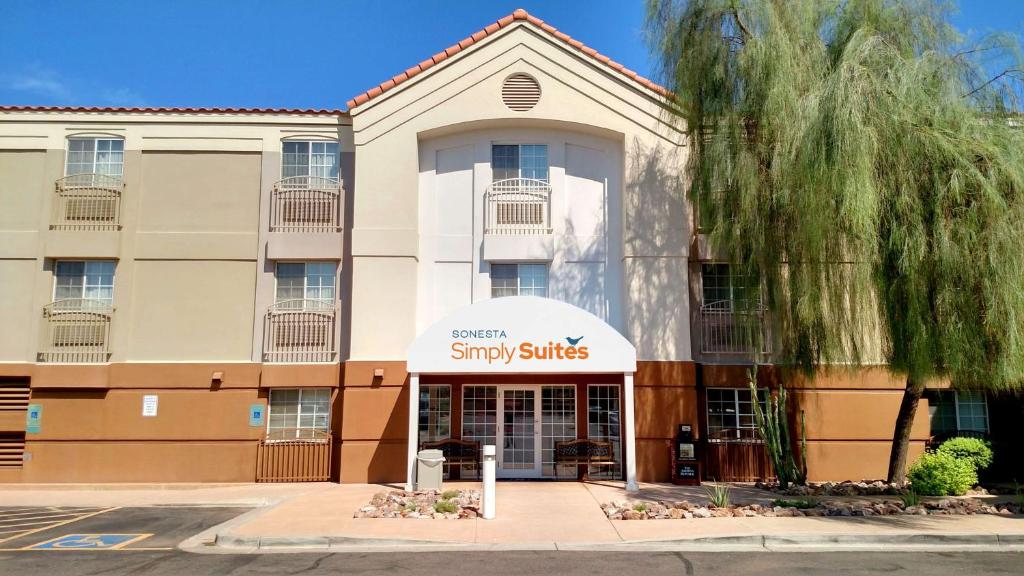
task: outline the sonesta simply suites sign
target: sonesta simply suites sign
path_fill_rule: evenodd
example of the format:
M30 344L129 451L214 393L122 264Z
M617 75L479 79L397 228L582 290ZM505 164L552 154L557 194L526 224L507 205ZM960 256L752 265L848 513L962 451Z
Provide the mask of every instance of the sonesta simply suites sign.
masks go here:
M426 330L408 349L407 370L413 373L599 373L634 372L636 365L635 349L624 337L598 317L572 305L551 299L528 296L516 296L490 299L459 309Z

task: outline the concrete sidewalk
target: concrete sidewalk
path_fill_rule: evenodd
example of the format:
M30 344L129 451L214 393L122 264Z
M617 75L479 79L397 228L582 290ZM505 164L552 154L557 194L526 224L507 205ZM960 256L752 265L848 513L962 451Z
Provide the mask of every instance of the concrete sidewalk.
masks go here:
M919 548L949 547L1024 549L1024 517L975 516L895 516L887 517L725 518L631 521L607 519L599 504L615 500L677 500L707 501L702 489L664 485L644 485L640 493L627 495L619 483L548 483L513 482L497 484L497 518L490 520L477 519L447 520L352 518L353 512L368 503L373 494L399 486L344 485L297 496L268 509L256 511L216 531L216 546L239 550L280 550L292 548L326 548L355 551L406 549L636 549L723 549L868 548ZM734 487L733 500L745 503L769 503L775 496L757 489ZM452 483L449 487L472 488L474 483Z
M0 506L248 506L256 509L184 541L180 547L193 551L214 552L301 551L313 549L359 552L371 551L462 550L799 550L1024 550L1024 516L887 516L883 517L721 518L666 520L608 520L599 504L623 500L655 502L689 500L699 504L707 501L703 488L653 484L642 485L640 493L627 494L617 482L498 482L496 520L441 520L352 518L355 511L367 504L376 492L402 488L397 485L278 484L56 485L0 485ZM776 495L746 486L733 486L731 499L738 504L769 503ZM475 482L448 483L447 488L480 488Z

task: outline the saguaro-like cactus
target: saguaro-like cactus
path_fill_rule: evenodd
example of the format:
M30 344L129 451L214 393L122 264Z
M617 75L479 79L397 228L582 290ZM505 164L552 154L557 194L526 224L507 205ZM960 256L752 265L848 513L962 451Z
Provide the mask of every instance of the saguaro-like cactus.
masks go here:
M757 387L757 365L748 370L748 375L754 414L759 433L766 446L771 464L781 488L785 489L792 483L801 485L806 483L806 429L803 410L801 412L801 439L800 464L798 465L792 449L787 413L787 394L784 387L780 387L777 395L767 394L764 408L762 408Z

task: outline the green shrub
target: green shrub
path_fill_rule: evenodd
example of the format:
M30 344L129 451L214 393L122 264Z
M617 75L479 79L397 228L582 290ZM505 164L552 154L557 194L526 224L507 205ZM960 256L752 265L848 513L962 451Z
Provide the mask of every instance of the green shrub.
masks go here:
M710 504L717 508L728 508L730 504L730 486L723 484L715 484L711 485L707 485L703 488L709 499Z
M434 508L436 512L441 513L454 513L458 512L458 507L455 503L448 500L443 500L435 503Z
M918 506L920 503L920 497L917 491L912 487L905 493L900 496L901 500L905 507Z
M817 500L810 498L803 499L792 500L780 499L776 499L772 501L772 506L775 507L794 508L801 509L808 509L815 508L818 504Z
M948 453L935 451L923 454L921 458L912 465L908 473L908 477L911 483L911 489L918 494L932 496L963 495L978 482L977 474L973 462L967 459L958 459Z
M972 461L977 471L985 470L993 462L993 453L989 442L983 439L964 437L956 437L945 441L938 447L937 451L941 453L946 453L956 458L963 459L968 459Z
M458 497L460 493L458 490L449 490L442 493L441 496L441 500L450 500Z
M634 511L642 513L646 512L647 508L646 504L644 503L638 503L633 507Z

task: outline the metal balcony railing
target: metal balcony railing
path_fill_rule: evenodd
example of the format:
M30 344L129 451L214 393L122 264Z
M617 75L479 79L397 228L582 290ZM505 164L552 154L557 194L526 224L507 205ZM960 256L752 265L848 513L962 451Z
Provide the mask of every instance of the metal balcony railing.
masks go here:
M264 341L264 358L265 362L286 363L329 362L334 361L337 350L335 331L338 310L336 302L308 299L282 300L269 307L265 320Z
M298 232L319 233L340 231L342 227L341 214L341 182L337 179L312 176L294 176L275 183L272 193L270 232Z
M737 310L733 301L723 300L703 304L700 309L701 353L708 354L749 354L754 353L767 354L771 353L771 340L766 306L759 304L750 310Z
M42 340L38 358L39 362L56 363L100 363L108 361L110 353L109 348L110 332L114 309L108 301L85 299L62 299L43 307L43 321Z
M69 175L56 181L55 189L56 193L51 228L62 230L120 230L120 217L121 199L124 188L124 181L119 177L96 173Z
M550 234L552 230L551 225L551 186L547 181L535 179L514 178L497 181L488 186L485 195L485 234L516 235Z

